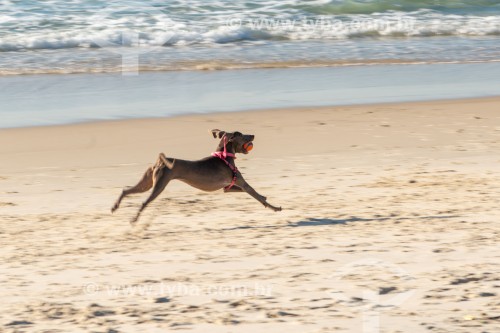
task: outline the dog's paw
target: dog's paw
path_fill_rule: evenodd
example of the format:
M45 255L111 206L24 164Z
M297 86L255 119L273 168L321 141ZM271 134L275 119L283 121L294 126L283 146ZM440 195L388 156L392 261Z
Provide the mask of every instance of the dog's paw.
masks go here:
M111 208L111 213L114 213L119 207L119 203L115 203Z

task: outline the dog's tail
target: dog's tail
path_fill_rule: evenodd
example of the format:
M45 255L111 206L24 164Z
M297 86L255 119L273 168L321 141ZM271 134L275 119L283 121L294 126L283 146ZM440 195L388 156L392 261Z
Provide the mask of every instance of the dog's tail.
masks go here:
M162 154L161 152L159 156L164 165L169 169L171 169L173 168L175 163L175 159L170 159L166 157L163 153Z

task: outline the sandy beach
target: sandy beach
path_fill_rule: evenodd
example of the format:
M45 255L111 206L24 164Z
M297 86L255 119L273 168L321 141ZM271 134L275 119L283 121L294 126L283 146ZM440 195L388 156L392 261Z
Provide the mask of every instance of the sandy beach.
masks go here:
M9 129L0 130L0 299L0 332L293 332L464 332L500 332L499 204L500 200L500 98L474 99L335 107L285 109L85 123L70 125ZM147 208L135 228L128 223L147 194L126 198L115 215L109 210L123 187L135 184L161 152L175 158L196 159L208 156L218 144L207 131L214 128L239 131L256 135L254 150L235 161L249 183L271 203L284 208L279 214L266 209L247 194L203 193L180 182L172 182L161 196Z

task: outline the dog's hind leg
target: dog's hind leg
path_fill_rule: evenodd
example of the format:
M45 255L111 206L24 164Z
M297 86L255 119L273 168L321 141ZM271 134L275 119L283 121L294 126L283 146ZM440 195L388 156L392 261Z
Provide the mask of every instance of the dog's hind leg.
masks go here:
M127 187L124 189L115 203L112 207L111 210L112 213L119 208L119 206L123 198L129 195L138 193L142 193L147 191L151 189L153 185L153 175L154 167L149 167L146 171L140 181L134 186Z
M140 181L134 186L127 187L124 189L115 203L112 207L111 210L112 213L119 208L119 206L123 198L129 195L134 194L146 192L152 188L154 184L153 176L156 170L163 167L163 162L160 157L155 164L147 169Z
M149 197L144 201L136 215L131 221L131 224L135 224L140 216L140 215L150 202L152 202L165 188L171 179L171 173L169 169L165 167L155 171L154 177L154 183L153 190ZM158 174L155 173L158 172Z

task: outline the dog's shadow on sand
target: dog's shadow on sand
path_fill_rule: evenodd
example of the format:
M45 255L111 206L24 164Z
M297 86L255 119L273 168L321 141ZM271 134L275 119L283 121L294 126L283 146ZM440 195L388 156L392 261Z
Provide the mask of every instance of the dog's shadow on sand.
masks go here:
M402 216L394 216L377 216L369 218L364 218L352 216L348 218L337 219L327 218L307 218L296 221L287 221L287 224L265 225L246 225L217 229L209 228L205 228L205 231L233 231L249 229L281 229L285 228L308 227L335 226L352 224L353 223L366 223L393 220L393 222L412 221L441 220L461 217L458 215L443 215L421 216ZM151 221L140 228L141 232L147 230L151 224ZM165 233L177 233L177 231L169 231ZM199 231L191 231L195 233Z
M308 218L297 221L288 221L288 224L284 225L275 225L253 226L243 226L221 229L227 231L231 230L250 229L279 229L289 227L303 227L326 226L344 225L354 223L372 222L392 220L394 221L415 220L425 220L442 219L455 218L460 216L442 215L438 215L436 216L426 216L404 217L391 216L389 217L377 217L369 218L351 217L343 219L319 218Z
M366 221L366 219L358 218L341 219L319 218L307 218L307 219L295 222L289 222L287 226L290 227L313 226L339 225L343 225L351 222L355 222Z

